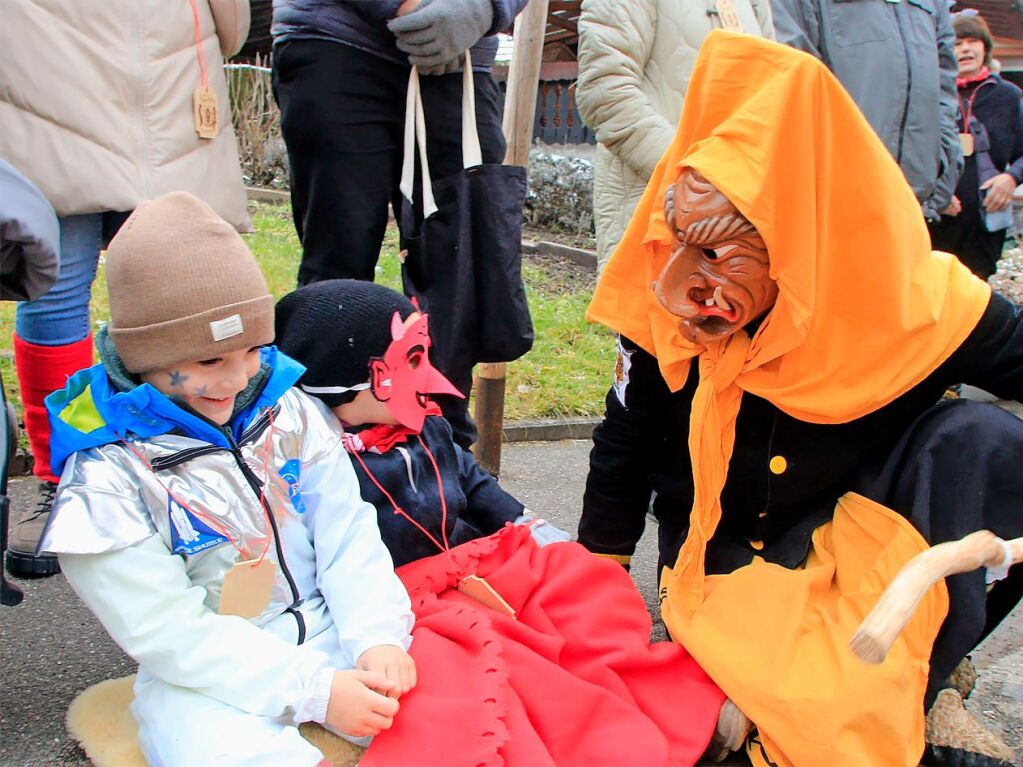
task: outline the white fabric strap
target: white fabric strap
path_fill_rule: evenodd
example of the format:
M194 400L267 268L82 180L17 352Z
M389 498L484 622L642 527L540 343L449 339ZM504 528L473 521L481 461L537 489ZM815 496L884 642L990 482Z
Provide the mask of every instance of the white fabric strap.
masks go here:
M988 585L1004 579L1008 576L1009 569L1013 562L1013 552L1010 543L1000 538L997 541L1003 548L1004 553L1002 562L998 566L987 568L985 580Z
M424 219L438 211L432 191L432 180L426 154L426 129L418 69L414 65L410 72L406 102L403 161L399 187L403 196L411 202L414 198L414 154L418 145L422 177ZM463 72L462 117L462 156L464 169L482 165L482 154L476 121L476 111L473 74L470 53L466 49Z
M414 144L418 144L420 162L422 173L423 204L424 218L427 218L437 211L432 189L432 183L426 151L425 121L417 67L413 66L410 73L406 103L404 154L402 170L399 188L405 198L412 202L414 185Z
M308 386L304 384L300 384L300 388L307 393L312 394L338 394L350 392L356 392L366 390L372 385L368 382L349 387L339 386L326 386L322 387Z
M466 169L482 165L482 155L476 119L476 110L474 88L474 78L469 50L466 49L463 73L462 124L462 144L463 168Z

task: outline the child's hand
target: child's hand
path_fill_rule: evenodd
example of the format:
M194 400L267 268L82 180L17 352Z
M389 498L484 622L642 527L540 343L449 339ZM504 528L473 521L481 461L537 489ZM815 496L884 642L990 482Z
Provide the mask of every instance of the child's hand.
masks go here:
M363 670L335 671L329 699L325 723L337 730L356 737L374 736L391 727L393 719L399 708L398 701L387 696L396 685L379 673Z
M416 687L417 680L415 662L402 648L394 645L378 645L365 650L357 661L357 668L381 674L394 683L394 687L388 692L389 696L396 698Z
M552 543L567 542L571 540L571 535L567 532L562 530L546 520L536 517L526 508L521 515L513 521L513 525L525 525L529 527L532 538L539 547L543 547Z

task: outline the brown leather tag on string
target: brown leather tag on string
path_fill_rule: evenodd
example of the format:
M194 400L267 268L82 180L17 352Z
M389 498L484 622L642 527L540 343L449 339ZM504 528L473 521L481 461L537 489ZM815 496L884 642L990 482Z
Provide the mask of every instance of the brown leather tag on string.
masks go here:
M741 32L742 28L741 21L735 5L734 0L715 0L715 5L722 27L727 30L732 31Z
M963 153L964 156L972 156L975 150L974 141L974 136L970 133L960 133L959 138Z
M515 620L516 612L485 579L473 574L461 579L457 588L460 592L469 596L484 605Z
M208 85L198 85L193 94L193 101L195 125L196 131L200 138L207 139L213 139L219 134L220 126L218 105L216 95Z
M259 616L269 605L275 580L276 564L266 558L257 560L248 560L236 563L226 574L223 581L219 610L221 615L234 615L245 618L253 618Z

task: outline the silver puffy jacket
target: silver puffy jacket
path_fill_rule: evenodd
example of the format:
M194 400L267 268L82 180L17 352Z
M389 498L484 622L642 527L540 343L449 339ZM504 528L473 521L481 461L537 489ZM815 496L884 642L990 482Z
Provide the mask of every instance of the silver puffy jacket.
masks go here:
M361 500L358 483L340 440L340 424L322 404L295 389L288 389L276 402L253 418L230 449L182 434L168 433L128 443L118 441L74 453L65 464L52 518L39 549L58 553L69 582L116 640L148 672L171 683L196 689L245 710L267 716L290 714L300 720L321 719L325 709L323 669L353 667L361 652L380 643L408 646L412 620L409 600L378 533L375 508ZM252 621L217 614L224 575L239 561L263 555L278 566L270 604ZM262 494L270 514L260 507Z

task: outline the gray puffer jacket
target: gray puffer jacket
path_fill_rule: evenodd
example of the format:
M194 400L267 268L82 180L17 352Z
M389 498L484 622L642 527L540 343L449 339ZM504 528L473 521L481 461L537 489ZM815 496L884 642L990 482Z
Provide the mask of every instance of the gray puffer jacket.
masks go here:
M955 84L958 68L953 48L955 39L946 0L772 0L776 40L808 52L822 60L842 82L902 169L927 218L935 221L950 202L963 164L956 123L957 97Z

